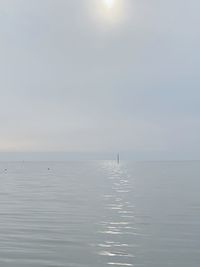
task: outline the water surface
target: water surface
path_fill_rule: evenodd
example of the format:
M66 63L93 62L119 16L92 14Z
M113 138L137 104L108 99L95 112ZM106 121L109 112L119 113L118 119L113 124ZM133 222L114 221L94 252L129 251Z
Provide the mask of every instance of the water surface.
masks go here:
M21 267L25 266L36 267L46 266L51 267L102 267L106 266L121 267L128 266L143 267L189 267L195 267L200 265L200 162L167 162L141 163L123 162L119 165L111 161L101 161L97 162L65 162L25 163L21 162L9 163L0 163L0 267Z

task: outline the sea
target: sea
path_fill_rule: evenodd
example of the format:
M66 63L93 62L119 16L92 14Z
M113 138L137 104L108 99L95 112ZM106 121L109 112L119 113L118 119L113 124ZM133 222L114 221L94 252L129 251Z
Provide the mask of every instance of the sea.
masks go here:
M200 161L172 162L122 162L118 164L114 161L89 161L85 162L0 162L0 267L196 267L200 266Z

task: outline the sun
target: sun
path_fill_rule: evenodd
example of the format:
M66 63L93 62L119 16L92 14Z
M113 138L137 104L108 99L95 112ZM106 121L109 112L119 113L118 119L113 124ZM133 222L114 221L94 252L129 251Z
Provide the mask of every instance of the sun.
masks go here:
M113 8L114 4L115 1L113 0L104 0L104 2L105 6L109 9Z
M124 6L125 8L125 2L127 1L121 0L90 0L93 5L92 7L91 5L91 13L95 20L98 21L99 25L100 25L106 29L109 27L109 29L110 29L117 26L117 24L122 23L125 17ZM94 6L94 10L93 8Z

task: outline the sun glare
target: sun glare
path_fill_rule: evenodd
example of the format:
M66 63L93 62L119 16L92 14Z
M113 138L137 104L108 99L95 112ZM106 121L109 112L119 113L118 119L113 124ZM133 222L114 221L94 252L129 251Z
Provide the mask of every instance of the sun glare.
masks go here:
M109 9L113 8L114 4L114 0L104 0L104 2L107 8Z
M122 23L125 17L125 13L124 11L125 5L125 1L123 0L100 0L102 1L96 0L90 0L91 2L91 6L90 4L91 9L91 13L94 18L98 23L101 27L106 27L106 29L110 29L117 26L120 23Z

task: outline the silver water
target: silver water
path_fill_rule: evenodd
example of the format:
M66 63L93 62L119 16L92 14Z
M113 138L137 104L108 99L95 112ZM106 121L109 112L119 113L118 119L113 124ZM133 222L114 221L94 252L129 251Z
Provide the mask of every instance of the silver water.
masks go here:
M0 163L0 267L21 267L25 266L36 267L46 266L51 267L102 267L106 266L121 267L131 266L160 267L195 267L200 265L200 162L184 162L140 163L122 162L119 166L116 162L108 161L101 161L97 162L67 162L25 163L21 162L9 163Z

